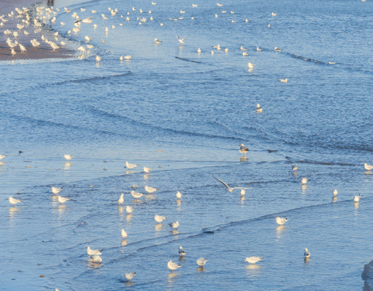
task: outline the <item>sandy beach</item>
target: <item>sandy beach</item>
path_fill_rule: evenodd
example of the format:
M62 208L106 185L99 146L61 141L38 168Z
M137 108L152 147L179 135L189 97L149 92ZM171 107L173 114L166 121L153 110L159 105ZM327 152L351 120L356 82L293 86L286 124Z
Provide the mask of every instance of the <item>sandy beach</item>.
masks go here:
M53 39L54 42L59 43L62 39L53 35L51 31L44 29L38 29L34 27L31 18L29 24L25 23L25 16L17 17L18 13L13 9L18 8L22 9L23 7L27 8L40 1L24 0L14 1L6 0L1 6L0 15L4 15L3 19L8 20L5 22L0 22L4 24L0 27L0 60L5 60L36 59L61 58L68 58L73 56L76 51L59 46L61 47L56 50L52 50L51 46L41 40L42 34L47 39ZM16 41L25 47L27 51L21 52L19 45L14 47L15 55L11 55L11 50L6 41L9 37L13 42ZM33 47L30 42L33 38L40 42L40 46L36 47ZM50 8L54 5L55 1L45 1ZM20 29L17 28L17 24L24 25L24 28ZM4 34L5 31L10 31L11 34ZM15 32L19 33L16 37L12 34ZM9 15L13 10L13 15L11 18Z

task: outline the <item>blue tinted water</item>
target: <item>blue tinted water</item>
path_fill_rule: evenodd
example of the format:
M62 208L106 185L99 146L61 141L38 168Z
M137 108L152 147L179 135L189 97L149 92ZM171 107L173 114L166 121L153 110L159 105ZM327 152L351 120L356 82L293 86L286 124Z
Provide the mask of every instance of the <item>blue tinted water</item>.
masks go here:
M61 10L52 28L78 45L85 44L84 36L89 35L95 48L83 59L2 62L0 96L1 154L8 154L1 168L0 199L11 196L24 200L13 209L6 200L0 204L0 241L3 266L0 275L4 290L116 290L125 288L139 290L355 290L363 288L361 273L365 264L371 261L372 222L371 173L364 170L363 163L373 163L372 116L372 3L356 1L226 1L220 9L215 2L201 3L194 9L191 2L162 0L153 5L148 1L125 2L121 1L54 1ZM71 15L62 12L66 5L82 18L92 16L91 9L97 10L91 25L82 25L80 33L69 36L65 32L73 27ZM137 184L141 193L145 184L161 190L136 202L129 193L132 184ZM241 199L238 191L229 194L212 176L218 177L230 185L251 187ZM85 249L88 245L92 248L103 248L101 266L90 263ZM63 206L52 200L50 186L64 186L61 196L73 198ZM154 168L147 177L138 166L132 174L123 167L126 161ZM240 161L239 143L250 147L247 161ZM249 266L244 261L247 256L264 256L256 266ZM162 228L155 227L154 214L168 216ZM183 266L172 275L167 267L169 259ZM209 259L204 269L198 269L195 262L201 256ZM302 250L306 247L311 251L311 261L304 263ZM281 228L274 222L278 215L290 220ZM186 260L179 260L177 250L180 245L187 251ZM131 283L125 281L123 274L135 271L136 275ZM167 224L179 220L178 233L173 233ZM65 164L64 153L75 154L71 164ZM128 240L122 244L120 232L123 227L128 233ZM121 192L125 194L124 207L116 205ZM362 194L360 204L353 204L352 196ZM126 214L125 205L135 207L131 217ZM131 61L119 62L119 56L132 55ZM111 17L107 7L120 10L115 17ZM187 38L183 46L179 46L176 35ZM211 50L218 43L229 52ZM301 177L309 177L307 187L301 187ZM263 114L255 113L257 102L263 107ZM249 55L243 56L239 46L247 47ZM298 174L292 174L292 163L298 164ZM332 191L335 187L339 192L336 200L332 200ZM177 190L183 193L182 201L176 201ZM137 18L147 17L147 21L140 26ZM255 63L253 71L248 71L247 62ZM102 61L96 65L95 55L101 55ZM162 45L155 45L154 38L162 40ZM68 23L62 28L58 25L62 21ZM101 12L110 19L102 20ZM124 19L128 10L130 21ZM184 17L175 22L168 19ZM278 81L287 78L287 84Z

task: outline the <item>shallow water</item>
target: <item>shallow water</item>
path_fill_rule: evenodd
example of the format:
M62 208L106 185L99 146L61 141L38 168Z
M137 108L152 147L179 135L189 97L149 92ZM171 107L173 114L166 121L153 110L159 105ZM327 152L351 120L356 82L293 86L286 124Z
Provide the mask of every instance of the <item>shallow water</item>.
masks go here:
M373 234L371 218L373 203L370 194L373 176L363 168L363 162L371 163L372 142L371 131L372 102L370 97L372 85L371 52L372 3L353 1L264 2L226 2L221 9L214 3L199 3L194 9L188 1L129 2L101 0L81 3L77 1L55 2L56 7L67 5L83 18L91 15L90 10L97 9L93 22L99 26L82 25L80 34L68 36L75 46L85 43L84 36L89 35L95 48L85 59L2 62L0 66L2 80L0 104L1 154L7 154L1 167L0 224L3 268L0 273L3 290L116 290L124 288L139 290L346 290L363 289L361 273L365 264L372 260L369 250ZM161 189L137 201L128 193L135 183L143 193L145 184ZM71 15L60 12L55 23L66 22L64 29L56 24L51 27L67 37L66 30L73 28ZM102 247L102 265L92 264L86 254L87 245L94 249ZM63 186L62 196L72 198L64 206L53 200L50 186ZM238 191L229 194L214 176L233 186L251 187L241 199ZM250 149L247 160L240 160L239 143L245 143ZM247 256L264 256L263 260L253 266L243 262ZM169 259L183 266L172 275L167 267ZM4 199L11 195L24 201L13 208ZM168 216L162 226L156 226L154 214ZM204 269L198 268L195 261L200 257L209 258ZM180 245L187 251L186 260L179 260L177 250ZM274 222L277 216L290 218L282 228ZM131 172L124 168L125 161L141 165ZM133 283L124 281L124 273L135 271ZM211 56L211 47L218 44L230 52L217 51ZM310 262L304 262L303 251L306 246L311 252ZM180 225L176 234L167 224L178 220ZM117 16L109 17L108 6L120 9ZM70 165L62 158L65 153L75 154ZM120 231L123 227L128 233L128 241L121 241ZM116 204L121 192L126 194L123 207ZM169 17L179 17L181 9L186 11L182 20L170 21ZM141 25L134 18L154 16ZM184 46L179 46L176 36L187 37ZM125 205L135 207L131 217L126 214ZM132 55L131 61L119 62L119 56ZM301 177L309 177L307 187L301 187ZM154 167L145 177L141 166ZM259 102L264 112L258 115L254 109ZM360 203L353 203L353 195L362 195ZM131 21L119 18L129 10ZM298 164L298 173L291 173L292 163ZM249 56L242 56L241 45L248 49ZM181 201L175 201L178 189L183 195ZM255 63L254 70L248 71L247 62ZM101 64L96 64L95 54L102 56ZM160 39L164 42L156 47L153 38ZM332 200L332 191L338 190L337 200ZM100 17L101 12L110 18L105 21ZM103 33L106 26L110 28L108 34ZM288 84L278 81L287 78ZM257 45L264 51L256 52Z

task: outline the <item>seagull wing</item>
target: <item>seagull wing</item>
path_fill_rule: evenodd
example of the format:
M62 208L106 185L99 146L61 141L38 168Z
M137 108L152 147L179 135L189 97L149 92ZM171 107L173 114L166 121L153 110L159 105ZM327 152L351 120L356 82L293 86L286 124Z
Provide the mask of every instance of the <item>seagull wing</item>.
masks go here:
M183 41L189 36L182 38L181 40Z
M227 184L221 180L217 179L219 178L214 177L214 178L224 185L226 188L231 188L227 185L229 184Z

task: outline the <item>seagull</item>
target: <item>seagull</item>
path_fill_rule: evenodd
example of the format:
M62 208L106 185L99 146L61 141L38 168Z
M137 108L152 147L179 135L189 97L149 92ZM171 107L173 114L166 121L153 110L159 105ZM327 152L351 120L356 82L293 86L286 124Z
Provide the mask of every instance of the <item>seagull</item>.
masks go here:
M154 192L160 190L152 187L146 186L144 186L146 192L150 193L148 194L153 194Z
M201 49L199 48L198 47L197 53L201 53Z
M373 166L369 165L366 163L364 163L364 167L367 171L371 171L369 170L373 169Z
M130 214L133 212L133 207L129 206L126 207L126 211L129 215Z
M138 166L137 164L131 164L126 161L125 164L126 164L126 168L131 169L132 169Z
M62 203L62 204L71 199L72 198L67 198L60 196L58 196L58 202Z
M127 273L125 274L125 278L129 281L131 281L134 276L136 273L137 272L133 272L131 273Z
M184 44L184 40L188 37L185 37L181 39L180 40L179 36L176 36L178 40L181 44Z
M248 56L249 55L248 52L243 52L242 55L244 56Z
M121 231L121 235L123 240L128 237L128 236L125 230L123 228Z
M118 204L123 204L124 200L124 194L123 192L120 196L120 198L118 200Z
M258 46L256 49L258 51L262 51L264 49L260 49Z
M280 225L282 225L288 221L288 218L286 218L276 217L276 223Z
M308 178L302 178L301 182L304 186L308 181Z
M0 160L6 157L8 155L0 155Z
M94 255L91 257L94 263L98 263L101 264L102 262L102 258L98 255Z
M223 5L224 4L217 3L217 4L218 7L222 7Z
M100 255L101 255L101 250L98 250L100 249L94 250L90 249L89 245L87 248L87 253L89 256Z
M362 194L358 194L360 195L354 196L354 202L359 202L361 195Z
M10 196L11 197L6 198L8 199L10 204L13 204L14 207L17 203L22 202L22 200L17 199Z
M181 199L182 195L178 190L176 194L177 199Z
M250 150L246 147L245 147L243 143L242 144L241 142L239 151L242 155L243 153L246 157L246 153Z
M292 164L292 169L293 171L297 171L297 165L296 164Z
M259 105L261 104L257 104L256 107L257 105L256 112L261 113L263 111L261 106Z
M128 61L129 60L133 57L129 55L127 55L123 58Z
M263 257L259 257L254 256L250 257L248 257L245 259L245 263L246 262L253 264L254 264L263 259Z
M215 177L214 178L224 185L227 189L228 192L231 192L236 189L248 189L250 188L240 187L232 187L234 188L227 186L229 185Z
M172 227L173 230L178 228L179 224L177 220L176 222L168 224Z
M101 57L100 56L96 56L96 62L100 62L101 61Z
M272 12L272 16L276 16L278 15Z
M52 187L51 188L53 194L57 194L64 188L62 187L60 188Z
M178 252L180 257L181 256L185 256L186 254L187 253L183 250L182 246L180 246Z
M130 193L135 199L138 199L142 197L143 195L144 197L144 194L137 192L136 193L133 189Z
M248 68L251 69L253 69L255 65L256 64L253 64L249 62L248 64Z
M228 48L225 48L224 51L225 52L227 53L229 51Z
M246 191L243 189L241 189L240 194L241 196L245 195Z
M288 81L287 77L286 79L280 79L280 82L287 83Z
M64 157L67 161L70 161L72 159L73 155L67 154L65 154Z
M282 49L275 47L274 50L277 51L282 51Z
M310 258L311 255L307 248L305 248L304 251L304 257L306 258Z
M161 43L162 43L162 41L157 39L156 37L154 40L156 44L157 45Z
M168 217L156 215L155 216L154 218L156 222L160 223Z
M242 46L240 48L241 51L247 51L247 49Z
M178 268L179 268L182 266L172 262L172 260L170 260L167 265L167 266L171 271L172 272Z
M337 189L334 189L332 193L334 197L335 196L339 193L338 192Z
M151 169L152 170L154 168L150 168L144 167L143 169L145 173L149 173Z
M208 259L202 257L198 259L197 259L196 263L201 267L203 267L206 263L208 260Z

